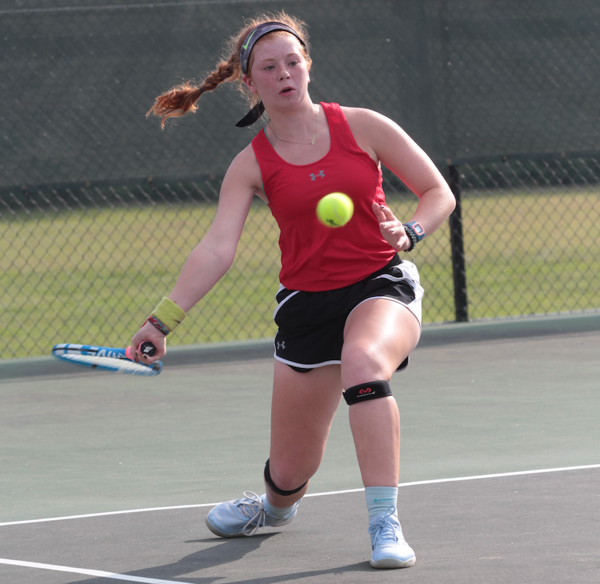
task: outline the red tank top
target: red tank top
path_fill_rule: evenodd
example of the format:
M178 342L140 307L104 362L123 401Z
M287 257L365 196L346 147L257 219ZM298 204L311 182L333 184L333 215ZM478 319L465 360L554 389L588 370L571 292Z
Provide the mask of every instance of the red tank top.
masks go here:
M385 203L381 171L369 155L360 149L353 136L344 114L338 104L321 103L329 125L331 143L329 152L319 161L306 165L294 165L286 162L275 152L264 131L260 131L251 142L261 170L264 191L268 199L270 209L280 228L281 269L279 282L288 289L307 291L324 291L340 288L357 282L386 265L396 252L381 236L377 219L372 210L372 202ZM346 225L336 228L325 227L316 217L316 207L322 197L333 192L345 192L354 202L354 214Z

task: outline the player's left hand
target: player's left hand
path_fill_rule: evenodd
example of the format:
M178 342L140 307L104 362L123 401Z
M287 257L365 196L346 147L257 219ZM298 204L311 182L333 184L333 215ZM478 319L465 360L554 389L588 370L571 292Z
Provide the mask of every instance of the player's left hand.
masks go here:
M373 211L379 222L380 231L385 240L397 251L402 251L411 247L411 241L404 229L402 222L398 220L387 206L374 203L372 204Z

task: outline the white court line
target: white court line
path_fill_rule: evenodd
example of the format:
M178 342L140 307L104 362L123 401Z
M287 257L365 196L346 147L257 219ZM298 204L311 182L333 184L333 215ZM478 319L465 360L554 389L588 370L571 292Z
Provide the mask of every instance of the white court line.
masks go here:
M72 573L116 580L122 580L132 582L136 582L148 584L192 584L177 580L177 581L140 577L113 573L95 570L82 569L70 567L39 563L34 562L18 561L0 558L0 564L4 564L30 568L34 568L53 571Z
M600 468L600 464L590 465L553 468L492 474L429 480L404 483L398 484L399 488L413 486L486 479L518 476L559 472ZM7 526L79 519L125 514L184 509L207 507L214 507L220 503L207 503L205 504L198 504L127 510L68 516L0 523L0 527ZM344 494L364 491L364 487L355 489L309 494L304 497L314 497Z
M462 477L439 479L401 483L397 486L400 488L414 486L444 483L497 478L518 476L549 473L600 468L600 464L590 465L542 469L526 471L519 471L503 473L470 476ZM308 494L304 497L322 496L364 491L364 488L350 490L322 493Z

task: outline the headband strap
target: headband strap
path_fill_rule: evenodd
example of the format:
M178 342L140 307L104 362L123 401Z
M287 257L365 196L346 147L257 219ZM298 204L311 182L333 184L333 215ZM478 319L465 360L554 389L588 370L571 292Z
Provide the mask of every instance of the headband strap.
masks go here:
M250 32L243 44L240 51L240 61L243 74L248 74L248 65L251 52L255 44L260 38L269 33L276 31L284 31L290 33L298 39L302 46L306 48L306 45L297 32L289 26L279 22L267 22L261 24ZM245 127L253 124L261 117L265 110L264 105L260 101L236 125L236 127Z

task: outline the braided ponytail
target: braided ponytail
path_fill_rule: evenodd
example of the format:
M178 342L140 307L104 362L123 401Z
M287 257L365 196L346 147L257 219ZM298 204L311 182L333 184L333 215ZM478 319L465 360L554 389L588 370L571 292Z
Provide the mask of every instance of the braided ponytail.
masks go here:
M305 54L306 59L310 64L310 57L308 53L308 37L304 23L282 11L274 15L268 14L246 21L245 27L234 36L229 39L227 57L226 56L199 86L191 82L187 81L173 88L157 97L153 106L148 112L146 116L155 115L161 118L161 128L163 128L167 119L171 117L178 117L190 112L195 113L198 108L196 104L203 93L214 90L224 82L238 81L239 89L244 91L245 87L242 81L242 72L240 60L240 50L246 38L250 32L263 22L276 21L287 24L296 30L306 39ZM252 106L259 101L258 97L246 94Z
M233 54L228 61L221 62L213 72L198 86L188 81L175 87L156 98L153 106L146 115L155 115L161 118L161 128L163 128L167 119L171 117L178 117L190 112L194 113L198 109L196 104L202 93L216 89L222 82L230 82L239 76L240 67L238 55L237 60Z

